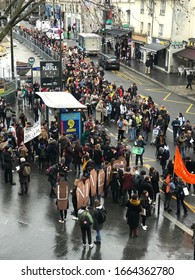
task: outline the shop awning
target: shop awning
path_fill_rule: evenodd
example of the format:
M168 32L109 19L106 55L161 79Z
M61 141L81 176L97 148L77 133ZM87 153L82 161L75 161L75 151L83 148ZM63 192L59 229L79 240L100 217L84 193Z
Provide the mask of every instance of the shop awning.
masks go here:
M150 43L152 44L147 44L141 47L143 49L145 49L149 51L154 52L160 51L168 47L166 46L161 44L155 43Z
M43 100L47 107L48 106L50 108L56 108L73 109L83 109L87 108L87 107L79 102L71 93L67 92L36 92L36 94L40 96Z
M107 31L107 34L115 37L121 37L126 35L132 32L132 29L116 28L118 29L111 29Z
M181 50L173 54L173 55L179 57L177 58L185 59L193 61L195 61L195 49L190 48L186 48L186 49Z

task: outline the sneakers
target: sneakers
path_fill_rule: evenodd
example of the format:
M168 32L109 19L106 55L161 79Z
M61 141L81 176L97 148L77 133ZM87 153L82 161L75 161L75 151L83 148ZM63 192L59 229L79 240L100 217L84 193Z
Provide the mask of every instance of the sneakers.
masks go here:
M83 249L86 249L86 244L83 244Z
M60 218L59 223L64 223L65 220L61 220Z
M72 217L72 220L78 220L78 217Z
M89 244L89 249L91 250L94 246L94 244Z
M143 224L141 224L141 226L143 230L147 230L147 226L145 225L144 227Z

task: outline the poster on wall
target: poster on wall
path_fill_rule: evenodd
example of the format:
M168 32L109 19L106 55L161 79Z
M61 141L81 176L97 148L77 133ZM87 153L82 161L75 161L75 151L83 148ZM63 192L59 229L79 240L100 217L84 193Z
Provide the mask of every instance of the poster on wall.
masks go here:
M80 139L81 137L81 117L80 112L68 112L66 113L61 113L61 133L65 132L67 136L72 137L76 134Z

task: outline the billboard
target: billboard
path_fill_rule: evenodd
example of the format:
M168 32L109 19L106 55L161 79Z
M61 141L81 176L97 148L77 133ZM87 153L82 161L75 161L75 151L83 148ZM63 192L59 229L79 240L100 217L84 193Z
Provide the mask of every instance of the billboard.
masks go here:
M43 88L47 88L51 89L60 88L60 61L40 61L40 69L41 87Z
M75 134L77 134L78 137L81 138L81 117L80 112L68 112L66 113L61 113L61 133L65 132L67 135L68 136L72 137Z

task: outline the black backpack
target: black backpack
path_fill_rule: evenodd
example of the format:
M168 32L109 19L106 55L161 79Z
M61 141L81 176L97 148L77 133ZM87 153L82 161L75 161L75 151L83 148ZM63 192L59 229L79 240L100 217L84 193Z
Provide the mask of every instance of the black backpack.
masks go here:
M141 184L141 180L142 182L141 177L141 176L137 174L133 176L133 182L132 180L133 184L133 188L134 190L138 190Z
M103 208L99 209L97 209L97 216L96 216L98 224L102 224L106 221L106 217L107 211Z

